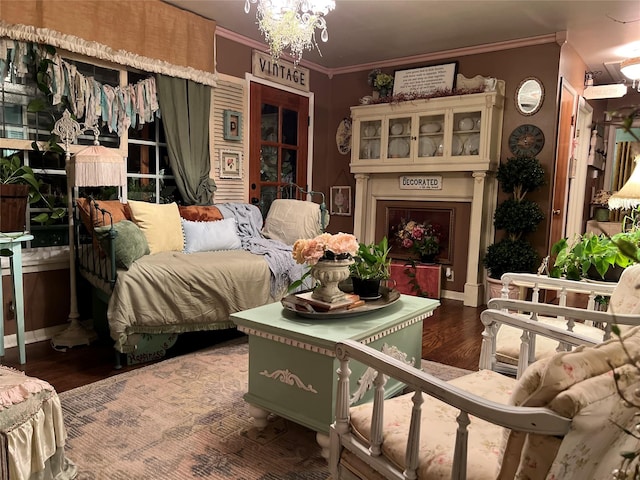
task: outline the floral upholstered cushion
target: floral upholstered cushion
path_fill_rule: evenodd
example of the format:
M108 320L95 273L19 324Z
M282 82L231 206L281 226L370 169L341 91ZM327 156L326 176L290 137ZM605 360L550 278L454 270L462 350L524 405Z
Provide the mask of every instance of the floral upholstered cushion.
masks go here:
M527 369L515 388L510 400L512 405L532 406L548 406L564 391L588 379L609 373L612 365L615 369L625 364L627 360L627 356L621 347L619 338L615 338L591 347L580 346L571 352L562 352L548 358L536 362ZM520 457L525 444L526 434L519 432L508 432L503 446L504 452L500 479L514 478L515 472L521 462ZM640 354L640 327L634 327L621 336L631 356Z
M517 365L520 352L522 329L505 325L501 325L496 337L496 361L512 365ZM537 334L535 349L535 359L538 360L543 358L552 356L557 353L558 341ZM596 342L603 341L605 331L599 328L578 322L576 322L573 328L574 332L592 339ZM539 316L537 320L542 323L567 330L567 323L565 320L560 320L553 318ZM523 318L529 318L526 314Z
M454 445L457 426L456 420L459 410L431 397L426 396L422 405L421 438L419 452L418 478L450 478ZM499 466L498 462L503 428L471 416L468 445L469 451L468 478L476 480L483 479L494 479ZM405 466L405 452L409 429L412 404L411 393L385 401L384 413L384 435L383 454L401 469ZM492 371L483 370L447 382L493 401L506 403L515 384L515 380ZM370 439L370 423L372 404L368 403L351 408L351 417L352 431L364 439Z
M527 434L519 464L514 478L510 473L498 478L538 479L553 478L606 478L594 475L594 471L604 460L613 443L626 434L612 422L628 427L635 409L627 407L618 395L613 377L613 372L609 371L580 382L561 392L547 406L562 415L573 419L572 427L564 439L542 435ZM625 365L615 370L619 377L619 385L623 391L637 383L640 378L637 369L630 365ZM608 459L607 471L611 472L621 457Z
M617 285L610 299L607 311L614 314L627 314L640 313L640 290L638 287L640 284L640 264L628 267L624 270ZM633 327L625 325L620 325L621 331L625 331Z
M545 406L559 393L569 387L585 379L610 371L612 366L615 368L621 366L627 362L627 355L620 346L620 341L617 337L591 347L580 346L570 352L562 352L555 355L545 364L545 368L539 373L540 385L526 397L521 400L524 406ZM634 327L621 335L626 347L632 355L640 354L640 327ZM514 398L519 398L521 394L518 390L523 387L521 383L514 393Z

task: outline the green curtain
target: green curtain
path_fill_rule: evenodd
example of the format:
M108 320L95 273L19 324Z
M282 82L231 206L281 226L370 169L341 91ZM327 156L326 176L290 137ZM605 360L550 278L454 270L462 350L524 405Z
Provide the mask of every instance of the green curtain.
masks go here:
M209 151L209 120L211 87L186 80L162 75L158 75L157 92L168 147L169 161L179 190L186 204L193 205L209 205L213 203L213 192L217 189L214 180L209 177L211 162Z

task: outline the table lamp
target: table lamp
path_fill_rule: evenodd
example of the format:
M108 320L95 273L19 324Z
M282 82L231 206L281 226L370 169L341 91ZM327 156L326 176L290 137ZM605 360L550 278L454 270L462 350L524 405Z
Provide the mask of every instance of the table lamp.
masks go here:
M615 209L632 210L629 218L632 222L632 228L636 226L637 215L640 204L640 155L637 155L634 160L635 166L631 175L627 181L620 190L612 194L608 201L609 209ZM628 218L623 219L623 231L625 231L625 223Z

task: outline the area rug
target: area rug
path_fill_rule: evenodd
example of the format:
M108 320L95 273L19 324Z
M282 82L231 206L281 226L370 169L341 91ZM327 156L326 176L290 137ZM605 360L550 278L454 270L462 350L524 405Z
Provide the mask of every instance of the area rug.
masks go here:
M314 432L287 420L273 416L265 430L259 431L253 427L243 395L247 390L248 345L244 337L220 345L124 373L60 394L68 435L67 454L79 467L79 480L223 479L248 480L324 480L329 478L327 463L321 456ZM454 378L467 371L423 360L424 369L443 379Z

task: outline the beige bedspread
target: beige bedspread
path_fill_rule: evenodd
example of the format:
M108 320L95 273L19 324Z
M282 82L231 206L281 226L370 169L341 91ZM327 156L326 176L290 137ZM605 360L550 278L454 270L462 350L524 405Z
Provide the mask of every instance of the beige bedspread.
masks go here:
M165 252L145 256L134 262L128 271L119 271L117 281L109 301L108 316L110 331L117 350L124 353L134 351L134 339L138 333L172 333L229 328L235 326L229 319L229 314L275 301L270 295L270 269L263 256L255 255L243 250L230 250L186 254L179 252Z

